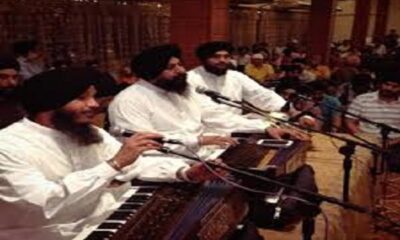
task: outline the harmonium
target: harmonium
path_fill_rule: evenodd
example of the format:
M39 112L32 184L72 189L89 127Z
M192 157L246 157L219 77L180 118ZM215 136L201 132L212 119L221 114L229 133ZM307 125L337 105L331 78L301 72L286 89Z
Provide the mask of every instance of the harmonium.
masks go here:
M130 190L121 198L115 211L99 225L78 235L74 240L190 240L210 240L229 239L245 218L249 208L246 193L229 185L228 183L218 180L201 184L177 183L154 183L134 181ZM214 156L220 158L228 165L239 168L263 173L267 177L274 178L289 173L304 164L305 158L305 153L309 146L309 142L295 141L277 141L270 139L265 139L265 135L255 134L238 134L233 136L238 138L240 144L225 150Z

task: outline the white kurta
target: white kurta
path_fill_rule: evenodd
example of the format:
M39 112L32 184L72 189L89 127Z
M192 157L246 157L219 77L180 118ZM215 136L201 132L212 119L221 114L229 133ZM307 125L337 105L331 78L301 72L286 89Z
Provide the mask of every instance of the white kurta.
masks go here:
M111 207L118 196L126 190L126 185L113 189L108 188L110 181L119 175L124 176L112 168L105 161L111 159L120 148L121 144L103 130L98 129L104 139L102 143L85 146L79 146L71 141L67 136L58 131L50 129L25 119L24 119L0 131L0 239L14 240L27 239L41 240L70 239L79 232L84 225L91 224L96 224L95 219L101 219L112 211ZM133 164L125 168L130 173L124 175L130 178L141 177L148 179L157 179L173 180L177 169L188 164L176 159L141 157Z
M270 112L279 111L285 104L285 100L273 91L263 87L247 76L237 71L228 70L226 74L222 76L218 76L210 73L205 70L204 67L200 66L188 72L188 82L194 90L198 86L215 91L233 100L240 101L245 100L259 108ZM248 119L244 118L240 109L234 108L226 105L214 103L209 97L196 93L198 101L201 104L202 110L206 115L205 117L209 123L209 126L218 131L218 129L236 129L240 128L249 131L262 131L270 125L270 123L259 119ZM232 117L233 115L237 117Z
M145 131L161 133L167 137L179 139L192 148L198 150L197 142L198 136L205 134L219 134L228 135L232 132L236 131L255 132L263 132L271 123L258 119L248 119L232 111L228 111L220 106L209 101L212 101L196 93L190 85L188 92L185 96L163 90L143 80L140 80L117 95L109 106L108 110L111 127L117 127L134 131ZM207 151L202 148L200 155L205 156Z
M169 138L182 140L187 145L192 147L198 144L197 137L204 133L204 127L202 123L202 116L201 109L191 97L190 93L187 98L175 93L171 93L161 89L143 80L142 79L118 94L109 105L108 111L111 127L117 127L133 131L144 132L157 132L162 134Z

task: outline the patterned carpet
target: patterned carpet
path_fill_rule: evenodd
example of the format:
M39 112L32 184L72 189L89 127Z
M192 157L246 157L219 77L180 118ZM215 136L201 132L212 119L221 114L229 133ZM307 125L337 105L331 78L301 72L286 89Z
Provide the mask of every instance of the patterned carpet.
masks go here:
M400 173L387 173L387 174L380 176L379 183L376 190L378 197L376 200L376 210L382 214L388 217L395 222L400 223ZM400 228L395 228L391 227L387 222L380 220L375 220L373 230L375 233L371 235L371 239L386 239L400 239L394 235L400 236ZM389 234L381 229L386 229L395 234L393 234Z

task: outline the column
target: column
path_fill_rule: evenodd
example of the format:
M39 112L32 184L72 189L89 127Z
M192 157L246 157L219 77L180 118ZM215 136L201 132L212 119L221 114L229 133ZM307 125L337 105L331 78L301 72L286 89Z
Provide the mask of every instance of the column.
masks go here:
M196 66L198 63L194 53L197 46L201 43L212 40L228 40L229 0L171 0L171 23L170 27L171 37L171 42L179 44L182 48L185 65L189 68Z
M315 55L321 55L325 63L327 62L329 56L330 46L331 41L334 27L334 17L336 6L336 0L312 0L310 17L309 22L309 34L308 47L310 56Z
M390 3L390 0L377 0L376 18L375 21L373 37L381 37L385 36L387 28L388 14L389 7Z
M369 19L371 7L371 0L356 0L355 9L355 13L352 31L352 44L357 48L363 47L365 45L365 41L367 36L368 30Z

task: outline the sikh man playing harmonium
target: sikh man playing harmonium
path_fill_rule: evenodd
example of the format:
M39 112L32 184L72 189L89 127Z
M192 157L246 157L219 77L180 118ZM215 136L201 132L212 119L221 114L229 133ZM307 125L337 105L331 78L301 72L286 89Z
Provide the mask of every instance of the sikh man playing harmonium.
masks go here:
M116 187L110 183L119 177L131 179L136 178L147 180L170 181L180 181L187 180L199 182L213 178L200 163L191 166L181 160L162 156L143 156L142 152L160 149L161 144L155 140L163 136L152 133L139 133L129 138L122 144L103 130L91 124L98 105L94 98L96 91L93 84L99 77L99 73L94 70L75 68L69 68L41 73L26 81L22 89L22 103L28 114L25 118L0 131L0 239L14 240L27 239L39 240L71 239L88 225L95 225L113 211L112 207L118 197L126 191L130 184L122 184Z

